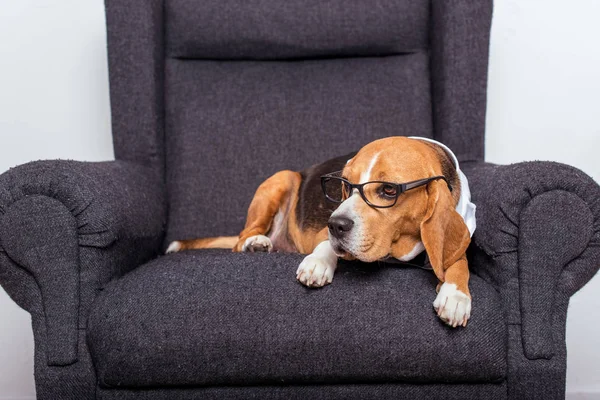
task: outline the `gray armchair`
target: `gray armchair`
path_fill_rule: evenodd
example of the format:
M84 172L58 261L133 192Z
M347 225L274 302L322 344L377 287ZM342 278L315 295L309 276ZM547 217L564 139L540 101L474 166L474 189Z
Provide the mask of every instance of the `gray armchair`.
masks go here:
M106 0L115 162L38 161L17 167L0 176L0 283L16 302L31 314L35 341L35 386L39 399L252 399L363 399L367 398L514 399L563 399L566 362L565 327L569 297L595 275L600 263L600 187L584 173L565 165L543 162L498 166L483 162L488 43L492 1L451 0L447 1L396 0L364 1ZM333 285L319 290L306 289L294 280L301 254L242 254L216 250L190 251L160 257L168 240L238 233L243 225L246 210L257 184L279 169L298 169L353 150L374 139L394 135L426 136L442 141L455 151L469 179L479 221L469 253L473 314L467 329L451 329L439 322L432 309L435 281L432 273L411 267L343 262Z

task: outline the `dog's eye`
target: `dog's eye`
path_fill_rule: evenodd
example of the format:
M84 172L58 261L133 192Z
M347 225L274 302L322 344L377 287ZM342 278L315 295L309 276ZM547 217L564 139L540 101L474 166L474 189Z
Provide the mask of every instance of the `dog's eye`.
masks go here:
M390 197L388 198L396 197L397 191L397 187L389 184L385 184L381 186L381 194L385 197Z
M350 197L351 192L351 188L349 184L347 182L343 182L343 191L344 199Z

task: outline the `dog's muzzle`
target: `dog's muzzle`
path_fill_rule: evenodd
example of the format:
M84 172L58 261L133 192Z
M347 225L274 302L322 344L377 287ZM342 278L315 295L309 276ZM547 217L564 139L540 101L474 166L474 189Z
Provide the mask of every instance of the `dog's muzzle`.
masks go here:
M340 216L331 217L328 222L328 228L331 235L335 238L339 240L343 240L348 234L352 229L354 225L354 221L346 217Z

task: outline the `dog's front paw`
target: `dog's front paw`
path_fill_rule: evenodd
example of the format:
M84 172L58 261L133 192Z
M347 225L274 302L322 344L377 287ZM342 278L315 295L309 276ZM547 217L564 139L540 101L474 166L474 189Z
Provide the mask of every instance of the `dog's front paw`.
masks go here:
M471 297L457 289L456 284L448 283L443 283L433 304L438 316L448 325L454 327L461 325L465 327L470 316L471 310Z
M327 258L321 258L311 254L304 258L304 259L300 264L297 270L297 280L308 287L321 287L331 283L335 272L336 264L331 265Z
M274 249L271 240L267 236L261 235L256 235L247 238L244 243L242 247L242 252L270 252Z

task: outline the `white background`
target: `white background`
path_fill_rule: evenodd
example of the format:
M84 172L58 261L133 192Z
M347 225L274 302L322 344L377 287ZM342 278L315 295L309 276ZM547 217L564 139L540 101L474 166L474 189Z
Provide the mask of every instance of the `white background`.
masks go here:
M499 164L535 159L559 161L577 166L600 182L600 23L600 0L497 0L492 31L486 144L487 160ZM12 166L35 159L65 158L83 160L105 160L113 158L111 139L103 0L0 0L0 172ZM568 359L567 390L571 399L600 399L600 325L598 321L600 306L600 277L595 277L587 286L572 298L567 325ZM33 343L29 315L17 307L0 288L0 399L32 399L35 395L33 380Z

